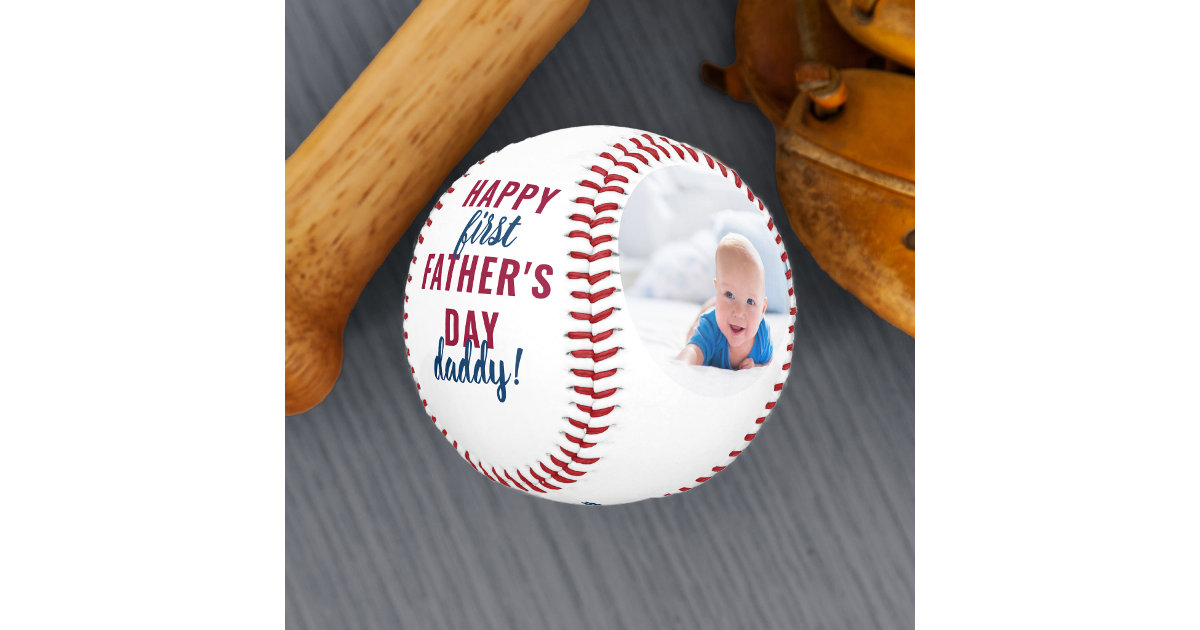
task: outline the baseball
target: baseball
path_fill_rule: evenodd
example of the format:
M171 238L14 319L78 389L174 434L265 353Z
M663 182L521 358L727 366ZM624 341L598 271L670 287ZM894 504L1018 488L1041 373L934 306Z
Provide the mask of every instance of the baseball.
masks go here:
M432 423L470 466L487 478L516 491L556 501L587 505L618 504L690 491L723 470L749 446L777 400L790 368L796 310L788 258L769 211L734 170L701 150L657 134L626 128L591 126L557 130L507 146L475 164L442 195L422 227L410 263L403 316L406 350L414 381Z

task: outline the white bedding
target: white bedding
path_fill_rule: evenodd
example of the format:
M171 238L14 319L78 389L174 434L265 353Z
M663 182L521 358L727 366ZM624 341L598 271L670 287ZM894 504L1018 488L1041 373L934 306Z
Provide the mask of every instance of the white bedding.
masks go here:
M786 314L766 314L766 320L772 337L773 355L770 366L745 370L728 370L712 367L686 365L674 359L686 343L691 326L700 312L701 305L692 302L626 296L629 314L646 349L666 372L675 380L697 394L708 396L726 395L729 391L741 389L762 377L779 378L779 370L785 359L791 317Z

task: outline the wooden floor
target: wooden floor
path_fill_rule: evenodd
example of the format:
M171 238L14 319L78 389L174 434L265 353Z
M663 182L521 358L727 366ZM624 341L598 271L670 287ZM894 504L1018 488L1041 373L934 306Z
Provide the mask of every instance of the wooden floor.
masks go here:
M914 341L869 312L821 271L786 226L781 224L793 265L798 311L793 368L778 405L752 445L728 470L687 494L623 506L588 508L545 501L497 486L475 473L427 421L405 362L401 324L404 281L415 232L410 230L363 292L346 328L343 373L331 395L313 411L287 419L286 604L290 629L652 628L913 628L914 622ZM726 64L733 60L733 0L676 1L594 0L580 21L533 74L458 168L523 137L581 124L614 124L655 131L705 149L735 168L770 208L779 210L772 126L753 106L734 101L700 84L698 67L704 59ZM286 0L286 154L297 147L415 6L415 0Z

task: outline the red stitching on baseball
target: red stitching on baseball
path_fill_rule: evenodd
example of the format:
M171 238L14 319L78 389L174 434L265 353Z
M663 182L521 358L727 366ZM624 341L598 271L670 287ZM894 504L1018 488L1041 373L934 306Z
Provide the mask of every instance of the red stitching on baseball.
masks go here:
M661 147L657 149L645 146L642 144L640 139L636 138L631 138L631 142L640 150L649 153L657 161L661 161L658 152L661 148Z
M593 237L588 233L581 230L575 230L568 233L568 238L583 238L588 239L589 243L594 247L599 244L611 241L614 238L610 235L602 235L598 237Z
M588 349L575 350L569 353L576 358L591 359L595 362L599 362L615 355L619 348L615 347L606 350L598 352Z
M614 310L614 308L610 308L595 315L587 313L570 312L569 315L576 319L588 321L593 324L606 319Z
M616 217L608 216L603 216L599 218L591 218L581 215L571 215L571 221L577 221L581 223L587 223L589 228L593 228L597 226L604 226L605 223L611 223L618 220Z
M593 418L607 416L616 407L609 407L600 409L596 409L579 403L575 403L580 411L587 414Z
M603 433L610 427L608 426L588 428L587 423L572 419L569 419L570 423L577 428L584 429L586 435L593 435Z
M494 480L498 482L507 487L512 487L506 482L505 482L502 476L496 472L494 465L491 469L491 471Z
M547 482L531 468L530 468L528 472L533 477L544 487L554 490L562 489L552 485Z
M587 339L593 343L606 339L612 335L615 331L615 329L611 329L598 334L594 334L583 331L573 331L567 333L568 338L575 339Z
M616 388L600 391L593 390L592 388L587 388L579 386L572 386L575 392L585 396L589 396L595 399L602 399L612 395L618 390ZM605 430L608 427L604 427Z
M604 250L590 254L582 252L570 252L569 254L572 258L589 260L588 263L614 255L611 250Z
M554 470L550 468L544 463L538 463L549 476L560 483L574 483L575 480L564 477ZM565 467L565 463L559 462L557 460L552 454L549 458L561 467Z
M571 214L568 220L586 225L588 230L579 229L571 230L566 236L571 239L582 238L587 240L593 252L569 251L568 255L575 260L585 260L590 264L615 255L611 249L594 250L598 246L614 240L611 235L592 235L591 230L616 221L614 216L587 216L583 214ZM579 452L597 443L584 440L582 436L563 433L568 443L574 446L575 453L564 446L558 447L570 463L550 454L550 461L560 469L556 471L543 462L538 464L552 479L563 484L575 482L563 475L582 477L587 471L572 469L571 465L585 466L595 463L599 458L581 457ZM594 347L570 352L572 356L598 362L612 357L620 350L616 347L599 351L594 345L612 336L614 329L596 333L590 331L568 331L568 338L587 341ZM591 426L590 422L611 412L615 407L601 409L576 401L575 406L589 417L587 421L566 418L574 430L582 430L584 436L602 433L608 426ZM585 180L580 182L581 187L594 190L597 195L606 193L625 194L625 189L608 184L615 182L629 183L627 178L609 173L603 168L594 165L588 170L604 177L603 184ZM569 317L595 325L612 314L615 309L609 308L598 313L569 311ZM619 210L619 205L615 203L596 204L596 199L580 196L573 201L582 205L591 206L593 215ZM569 294L576 299L585 300L590 305L613 294L616 286L595 292L573 291ZM573 280L587 280L591 287L608 277L611 271L596 273L568 272L567 277ZM581 378L591 378L594 382L615 374L615 369L601 372L573 369L572 373ZM616 388L598 393L589 388L573 387L576 393L593 401L612 395ZM606 153L605 157L617 165L625 166L637 173L637 167L627 162L623 163ZM537 476L531 467L530 474L538 479L542 486L551 489L560 489Z
M516 487L524 491L529 492L523 485L518 482L505 470L504 476L508 478Z
M525 483L532 490L540 493L545 494L545 491L539 488L531 482L517 469L517 474Z
M679 159L684 159L685 155L682 149L677 145L669 139L659 135L658 139L676 151L678 155Z
M585 180L579 183L586 187L591 188L596 191L597 194L608 192L624 193L624 189L617 186L602 186L594 182ZM581 197L579 200L585 199Z
M585 299L592 303L594 303L611 295L616 289L616 287L610 287L594 293L582 291L577 291L571 292L572 297L579 299Z
M621 162L611 155L611 153L606 152L599 155L613 162L615 166L622 166L634 172L635 174L640 172L634 164L627 162ZM608 183L607 176L606 177L606 183Z
M572 453L564 447L560 446L560 451L574 462L583 465L589 465L596 462L600 458L584 458L575 453ZM573 472L572 470L564 468L564 470L570 474L574 474L577 476L582 476L585 472Z
M568 272L567 277L571 279L587 279L592 286L597 282L606 278L612 273L609 269L605 271L597 274L590 274L579 272Z
M564 472L576 476L581 476L586 473L577 471L570 468L568 464L558 459L555 455L551 454L549 457L553 463L557 465ZM573 458L574 456L560 446L560 450L565 454Z
M627 157L631 157L636 159L643 163L643 165L649 166L649 160L645 157L639 154L629 152L621 143L615 143L613 147L619 148Z
M615 220L614 216L609 216L592 219L583 215L576 214L569 217L571 220L581 222L589 225L590 228L595 228L596 226L614 222Z
M581 448L589 448L596 445L594 443L590 443L585 441L581 438L576 437L569 434L565 434L565 436L568 440L577 445Z
M609 370L599 372L595 372L590 370L578 369L571 369L572 373L581 378L590 378L594 381L609 377L616 373L617 370L614 368Z

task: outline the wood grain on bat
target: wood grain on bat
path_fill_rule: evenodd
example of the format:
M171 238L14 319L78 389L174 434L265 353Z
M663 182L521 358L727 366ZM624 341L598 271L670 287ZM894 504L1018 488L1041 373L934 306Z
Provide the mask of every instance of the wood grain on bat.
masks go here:
M340 372L344 324L363 287L446 176L475 142L531 72L586 9L587 0L538 1L534 0L424 0L286 163L285 189L286 211L286 413L293 414L309 410L329 393Z

